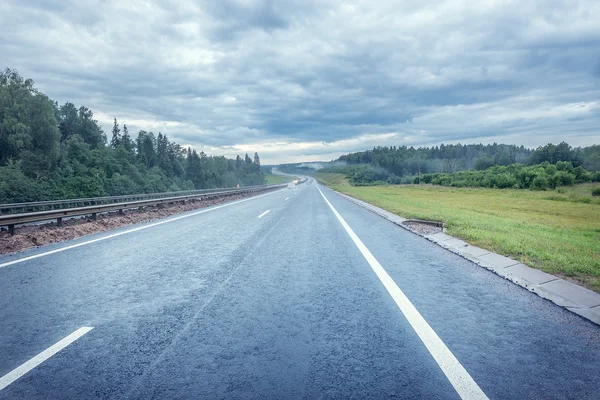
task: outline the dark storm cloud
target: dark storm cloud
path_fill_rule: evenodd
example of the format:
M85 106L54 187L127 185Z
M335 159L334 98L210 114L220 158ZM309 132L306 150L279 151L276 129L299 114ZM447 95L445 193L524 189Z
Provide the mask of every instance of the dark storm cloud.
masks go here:
M174 140L216 153L260 152L267 162L324 158L377 145L420 145L446 142L503 141L534 146L551 141L566 140L576 145L590 144L597 138L600 115L600 9L593 0L566 2L556 0L473 2L453 1L337 1L211 0L191 2L168 0L137 2L95 1L86 2L14 0L0 3L0 61L36 81L38 88L61 103L68 101L90 107L107 131L114 116L134 130L162 131Z

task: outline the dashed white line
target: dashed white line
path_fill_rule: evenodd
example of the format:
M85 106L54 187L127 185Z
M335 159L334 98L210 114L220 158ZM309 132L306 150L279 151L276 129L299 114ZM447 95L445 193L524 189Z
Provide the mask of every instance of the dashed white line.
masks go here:
M286 199L285 197L285 201L286 201L290 198L288 196Z
M93 329L93 327L82 327L77 330L50 347L24 363L7 374L1 377L0 378L0 391L12 383L42 363L72 343Z
M279 191L276 191L268 193L232 202L195 212L189 214L183 215L158 222L142 226L91 240L63 247L57 249L10 261L0 264L0 268L5 267L38 258L89 244L101 241L153 227L197 215L244 202L273 194Z
M267 210L261 214L256 218L260 218L259 219L261 218L270 212L270 210Z
M325 196L321 190L317 187L323 198L369 264L417 334L459 395L463 399L488 400L486 395L441 339L384 269L378 261L342 217Z

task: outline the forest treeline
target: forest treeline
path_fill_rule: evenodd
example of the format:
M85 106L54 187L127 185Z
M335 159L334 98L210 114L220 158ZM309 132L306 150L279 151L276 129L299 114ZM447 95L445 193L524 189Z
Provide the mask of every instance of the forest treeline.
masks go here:
M140 130L134 138L124 123L122 127L115 118L109 140L95 119L92 111L84 106L77 107L68 102L60 106L35 88L32 80L22 78L16 70L6 69L0 73L0 203L46 200L54 199L158 192L262 184L264 179L258 154L251 158L246 154L244 158L228 159L222 156L210 156L182 146L168 139L167 135Z
M465 187L512 188L525 188L543 190L580 183L600 181L600 144L582 148L574 148L564 142L557 145L549 144L533 149L512 145L494 143L489 145L475 144L464 145L460 144L418 148L402 146L380 147L365 151L344 155L330 162L315 162L279 165L278 169L284 172L299 174L309 174L315 171L344 174L351 184L359 186L371 185L427 183L448 186Z
M401 146L397 147L377 147L371 150L344 155L320 171L344 173L353 185L428 183L459 187L520 188L528 188L542 190L586 182L600 181L600 144L582 148L574 148L564 142L557 145L551 144L541 146L534 150L520 146L501 144L442 145L438 146L417 148Z

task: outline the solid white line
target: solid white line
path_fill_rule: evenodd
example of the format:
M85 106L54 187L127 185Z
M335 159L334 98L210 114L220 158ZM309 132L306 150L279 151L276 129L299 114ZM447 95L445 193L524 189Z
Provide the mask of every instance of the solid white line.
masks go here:
M419 337L459 395L463 399L489 399L440 338L385 270L325 196L321 190L317 187L322 196L353 241L404 315Z
M0 378L0 391L12 383L42 363L72 343L93 329L93 327L82 327L77 330L50 347Z
M125 231L105 236L95 239L60 248L46 252L37 254L19 259L0 264L0 268L5 267L30 260L82 246L120 236L171 222L190 217L222 208L241 203L247 201L270 195L276 193L277 191L276 191L228 203L188 214L176 217L150 224L142 226Z
M260 219L261 218L270 212L270 210L268 210L264 212L257 217L258 218Z

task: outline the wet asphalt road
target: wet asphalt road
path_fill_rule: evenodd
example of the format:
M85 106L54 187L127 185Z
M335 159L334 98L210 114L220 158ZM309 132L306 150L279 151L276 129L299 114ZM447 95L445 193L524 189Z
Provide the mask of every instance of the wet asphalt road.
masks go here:
M82 326L95 328L0 391L0 399L74 399L103 398L159 399L172 398L390 398L457 399L461 398L320 194L316 185L300 185L296 191L287 189L156 226L0 268L0 378ZM391 223L320 186L324 194L483 391L490 399L597 399L600 395L600 328ZM127 227L61 244L52 245L0 259L1 263L132 229Z

